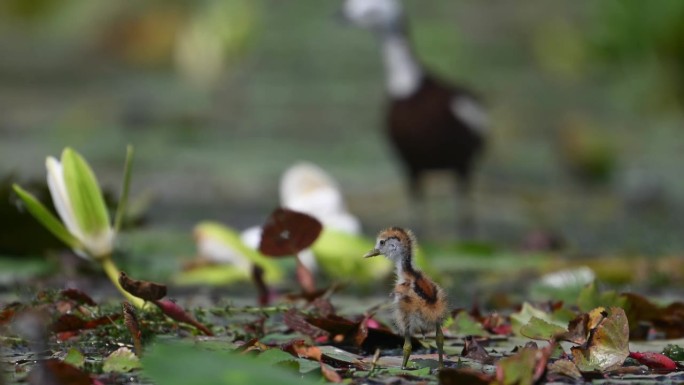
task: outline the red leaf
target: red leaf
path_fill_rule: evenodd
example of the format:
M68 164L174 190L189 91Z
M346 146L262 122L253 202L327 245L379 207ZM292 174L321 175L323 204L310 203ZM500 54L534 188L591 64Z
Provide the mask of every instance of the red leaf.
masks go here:
M73 366L64 362L54 359L48 359L31 371L28 378L29 385L42 385L46 384L57 385L90 385L94 382L88 374Z
M85 304L91 306L96 306L96 302L88 295L82 291L74 288L70 288L68 289L62 290L60 294L64 297L72 300L78 303Z
M132 337L136 355L140 357L142 353L141 333L138 322L134 307L128 302L124 302L122 306L123 306L123 310L124 322L130 333Z
M262 228L262 233L259 251L266 255L274 257L279 257L297 254L300 251L310 246L318 237L322 229L321 223L313 217L306 214L283 208L277 208L269 217Z
M296 272L297 280L300 286L305 293L310 294L316 292L315 278L312 273L301 261L299 257L296 257L297 264L296 265Z
M168 300L159 300L152 302L159 307L164 314L173 319L179 322L189 324L195 327L201 331L206 335L213 336L213 333L206 327L200 323L195 319L181 307L172 301Z
M675 361L664 355L659 353L651 352L646 352L642 353L638 352L630 352L629 357L630 357L638 361L642 364L645 365L651 369L656 369L660 370L673 371L677 369L677 365Z

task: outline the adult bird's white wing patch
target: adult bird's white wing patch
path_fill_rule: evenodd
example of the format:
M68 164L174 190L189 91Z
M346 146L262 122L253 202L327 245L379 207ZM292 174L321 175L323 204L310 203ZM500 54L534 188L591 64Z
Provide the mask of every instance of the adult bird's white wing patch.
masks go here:
M450 105L450 108L455 117L463 121L477 133L484 135L488 133L490 121L489 120L489 116L481 104L472 98L467 96L458 96L453 99Z

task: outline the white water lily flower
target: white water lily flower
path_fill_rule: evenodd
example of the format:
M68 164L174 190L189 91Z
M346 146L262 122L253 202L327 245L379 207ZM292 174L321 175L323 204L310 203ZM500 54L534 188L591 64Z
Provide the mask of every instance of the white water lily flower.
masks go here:
M55 207L59 216L69 232L79 241L81 247L76 248L77 254L84 257L91 256L97 258L110 255L113 249L115 233L110 224L109 217L99 187L92 172L82 177L92 177L96 189L89 192L82 191L76 192L68 188L62 163L53 157L47 157L46 162L48 187ZM78 202L85 206L90 206L91 212L84 215L77 216L74 200L81 199L84 193L93 195L84 198L91 202L85 204ZM67 154L68 148L63 155L63 159Z
M67 148L63 151L60 161L52 157L46 158L47 182L50 193L61 222L41 203L32 195L15 184L14 189L18 195L24 202L28 211L50 231L83 258L106 259L111 255L116 232L112 226L97 179L84 158L74 150ZM117 223L120 223L120 215L117 215ZM123 204L118 211L122 212Z
M320 221L324 227L352 234L359 234L361 229L359 220L355 216L348 212L339 188L335 180L319 167L311 163L303 162L290 167L283 175L280 184L280 200L283 207L311 215Z

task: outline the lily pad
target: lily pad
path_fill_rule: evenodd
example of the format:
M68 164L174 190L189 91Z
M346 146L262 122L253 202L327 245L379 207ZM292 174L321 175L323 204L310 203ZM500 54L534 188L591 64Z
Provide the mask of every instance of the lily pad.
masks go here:
M594 328L590 330L586 345L571 348L574 362L581 371L587 371L598 370L603 372L613 370L620 367L629 354L629 327L626 315L622 308L613 307L606 311L606 317Z

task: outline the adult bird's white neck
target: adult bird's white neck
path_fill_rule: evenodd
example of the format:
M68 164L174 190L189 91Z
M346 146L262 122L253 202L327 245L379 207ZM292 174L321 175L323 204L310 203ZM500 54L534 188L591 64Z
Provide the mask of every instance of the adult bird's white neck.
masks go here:
M394 32L383 34L381 40L383 57L386 70L388 93L395 98L404 98L409 96L416 92L420 84L423 75L421 67L414 56L407 38L402 32L392 31Z

